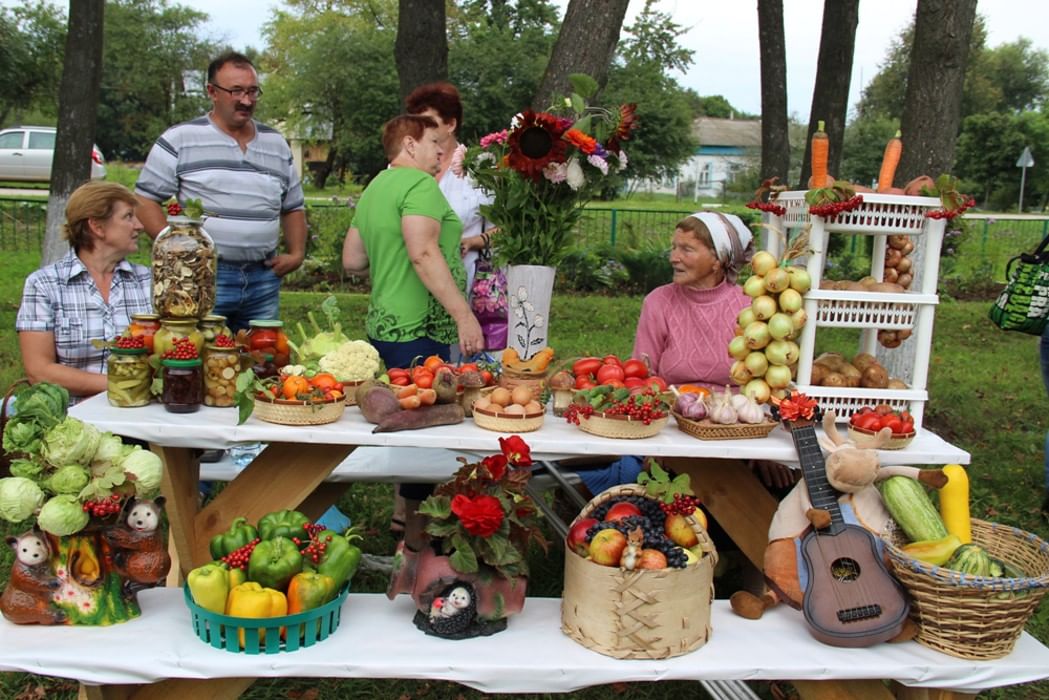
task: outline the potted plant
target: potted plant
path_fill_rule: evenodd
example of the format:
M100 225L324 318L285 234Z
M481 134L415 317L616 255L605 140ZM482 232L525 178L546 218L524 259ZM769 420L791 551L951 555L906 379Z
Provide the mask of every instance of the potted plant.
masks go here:
M528 573L527 550L530 541L546 547L547 543L539 528L539 514L533 501L526 491L532 463L529 446L519 435L498 438L501 452L469 464L463 456L459 458L463 465L450 480L439 486L420 506L419 512L431 518L425 530L432 536L431 546L417 553L402 546L396 557L388 594L391 599L400 593L409 593L416 602L415 624L428 633L451 638L462 638L494 633L506 628L506 617L520 611L523 606Z

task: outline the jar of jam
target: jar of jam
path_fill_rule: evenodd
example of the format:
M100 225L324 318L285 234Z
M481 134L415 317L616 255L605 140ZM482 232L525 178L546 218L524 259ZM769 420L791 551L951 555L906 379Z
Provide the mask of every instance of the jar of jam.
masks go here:
M241 363L239 350L235 347L228 347L211 344L206 346L203 363L204 395L204 404L208 406L229 407L235 405L236 382Z
M146 348L114 348L108 360L107 369L107 397L110 404L119 407L135 407L147 405L151 399L150 389L152 381L152 375Z
M225 335L232 338L233 335L227 325L225 316L219 315L209 314L199 321L198 327L203 337L205 345L212 344L218 335Z
M153 356L160 357L174 346L174 341L179 338L186 337L190 338L196 347L199 354L204 344L203 335L197 327L197 318L161 318L160 323L161 327L155 334L153 340Z
M272 362L278 369L288 365L290 358L290 352L287 337L283 330L283 323L279 320L257 320L249 320L249 330L247 336L247 345L248 351L255 359L257 364L262 363L267 354L272 355Z
M131 322L128 328L128 334L132 337L143 337L144 342L147 353L151 355L153 352L153 341L154 335L160 327L159 315L148 313L139 313L131 315Z
M155 239L152 250L152 308L162 317L202 318L214 308L216 293L217 256L213 240L204 229L201 221L185 217L168 217L168 225Z
M165 359L161 361L163 377L163 384L162 401L169 412L180 413L187 413L197 411L203 402L203 391L202 362L199 358L182 360Z

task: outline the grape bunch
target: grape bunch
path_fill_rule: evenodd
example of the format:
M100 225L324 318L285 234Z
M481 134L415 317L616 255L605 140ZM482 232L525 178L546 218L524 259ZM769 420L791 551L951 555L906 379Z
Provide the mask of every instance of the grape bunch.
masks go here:
M810 206L809 210L810 214L827 218L832 218L838 214L852 211L858 208L862 205L863 201L862 195L857 194L846 200L827 202L822 204Z
M225 348L234 348L236 345L234 339L228 335L224 334L220 334L215 336L213 343L216 347Z
M83 511L94 517L102 518L119 513L122 507L120 495L112 493L109 497L96 500L85 501L82 506Z
M163 353L162 359L185 360L197 359L199 355L196 346L190 338L186 337L183 337L174 339L172 347Z
M246 569L252 552L261 539L257 537L249 543L220 558L220 560L228 565L231 569L234 568Z
M648 518L652 524L658 526L661 530L665 523L665 512L662 508L662 503L654 499L642 496L626 496L617 498L618 501L626 501L638 507L644 517ZM614 501L608 501L594 508L590 516L602 522Z
M119 349L141 349L145 348L145 341L143 336L119 336L115 342L115 347Z

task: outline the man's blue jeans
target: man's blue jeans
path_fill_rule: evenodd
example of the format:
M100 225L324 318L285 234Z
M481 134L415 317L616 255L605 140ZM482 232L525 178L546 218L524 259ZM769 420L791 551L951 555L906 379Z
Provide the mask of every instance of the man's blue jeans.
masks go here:
M228 326L233 332L248 328L248 322L253 319L279 319L279 302L280 278L263 262L241 263L219 260L218 267L215 314L226 316Z

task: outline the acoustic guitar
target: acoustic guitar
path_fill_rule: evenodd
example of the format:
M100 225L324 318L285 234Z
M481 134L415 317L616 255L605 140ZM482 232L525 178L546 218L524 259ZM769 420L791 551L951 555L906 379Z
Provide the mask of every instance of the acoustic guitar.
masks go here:
M823 529L812 529L804 538L801 547L809 582L803 596L803 614L813 636L825 644L843 647L865 647L889 640L899 634L908 616L909 604L905 590L886 569L874 535L862 527L845 522L838 504L840 493L827 481L823 454L816 437L815 426L819 417L816 403L796 391L790 399L784 399L773 411L792 435L813 507L829 512L831 524Z

